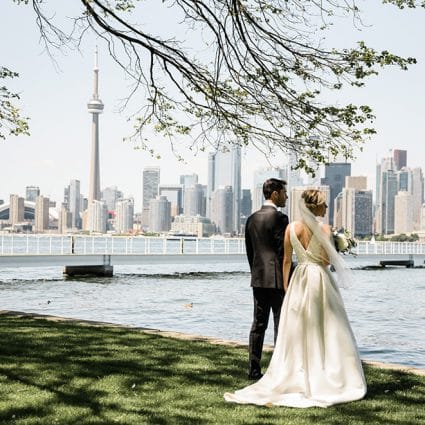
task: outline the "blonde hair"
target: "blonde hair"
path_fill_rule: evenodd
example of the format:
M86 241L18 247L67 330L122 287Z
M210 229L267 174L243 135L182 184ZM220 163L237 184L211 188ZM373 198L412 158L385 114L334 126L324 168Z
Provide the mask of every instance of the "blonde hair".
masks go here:
M309 190L305 190L302 194L302 199L304 199L305 204L307 208L311 211L315 209L316 207L325 203L326 203L326 194L323 192L319 190L315 189L307 189Z

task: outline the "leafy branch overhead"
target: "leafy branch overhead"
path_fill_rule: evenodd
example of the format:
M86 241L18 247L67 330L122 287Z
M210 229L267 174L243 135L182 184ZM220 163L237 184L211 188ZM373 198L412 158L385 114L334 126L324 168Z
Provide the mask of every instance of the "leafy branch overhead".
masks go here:
M224 147L232 144L253 145L268 155L281 151L291 151L298 155L298 166L312 172L311 162L324 162L338 153L352 159L355 150L375 131L371 126L374 116L370 106L349 104L338 106L326 101L328 94L348 86L362 87L367 77L378 74L379 69L386 66L395 66L405 70L415 59L398 56L387 51L378 51L361 42L351 48L338 49L325 47L326 32L337 18L351 18L355 25L361 25L361 16L355 1L251 0L102 0L80 0L82 7L81 14L75 17L72 34L65 35L43 8L54 3L44 0L31 0L45 46L79 41L89 27L107 42L111 55L132 79L134 86L130 95L141 105L137 115L134 138L150 150L144 131L150 127L171 138L172 142L189 138L194 148L203 149L209 146ZM163 31L162 12L173 12L175 33L171 36ZM385 0L401 8L422 5L412 0ZM20 3L29 0L13 0Z
M28 119L21 116L18 108L14 104L15 100L19 99L19 94L13 93L5 86L0 85L0 139L5 139L7 135L29 134L28 131ZM4 67L0 67L0 80L18 77L18 74Z

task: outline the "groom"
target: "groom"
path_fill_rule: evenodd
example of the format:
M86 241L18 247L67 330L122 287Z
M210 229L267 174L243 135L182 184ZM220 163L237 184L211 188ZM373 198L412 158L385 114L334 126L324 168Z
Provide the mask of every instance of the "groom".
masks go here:
M251 271L251 285L253 289L254 307L254 317L249 338L249 379L256 380L262 376L260 363L265 332L268 325L270 310L273 310L274 328L274 338L276 342L281 307L284 295L282 271L283 261L283 241L285 229L288 224L288 217L279 211L277 207L284 207L287 199L286 181L272 178L265 181L263 185L263 192L265 201L261 209L252 214L247 220L245 230L245 239L247 256Z

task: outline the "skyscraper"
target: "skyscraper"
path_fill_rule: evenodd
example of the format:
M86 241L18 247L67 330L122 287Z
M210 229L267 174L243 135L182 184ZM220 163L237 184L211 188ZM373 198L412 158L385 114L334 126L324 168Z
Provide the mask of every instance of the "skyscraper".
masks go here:
M157 196L156 199L151 199L149 209L149 230L152 232L168 232L171 228L171 204L165 196Z
M35 232L43 232L48 229L49 225L49 207L50 201L48 197L41 196L37 196L35 203Z
M65 190L65 197L64 202L67 206L67 208L71 214L72 218L72 228L76 229L80 229L82 226L82 222L80 214L81 210L81 200L80 185L80 181L75 179L70 181L70 185Z
M213 194L218 188L222 188L228 186L232 187L232 222L231 226L233 231L239 233L240 227L240 211L241 189L241 147L236 145L230 147L228 151L218 151L214 153L210 153L208 157L208 174L207 197L206 204L207 216L212 218L212 200Z
M326 165L325 166L325 177L321 179L321 184L329 186L330 190L329 207L328 215L329 213L329 224L333 227L334 217L334 201L337 196L342 190L345 184L345 178L351 175L351 163L331 163Z
M409 233L413 231L413 220L412 199L412 195L407 191L399 191L395 197L394 206L394 233L397 234L405 233Z
M379 228L377 228L378 233L385 234L394 234L395 197L398 191L398 181L396 172L393 170L381 171L381 175L379 211Z
M194 216L198 215L203 216L204 194L203 188L201 184L196 184L192 186L185 189L184 194L184 208L183 212L185 216Z
M212 213L212 221L216 224L217 232L222 234L229 233L233 232L233 194L231 186L226 186L224 187L220 187L215 190L212 195L212 203L211 207Z
M133 230L134 207L134 203L133 199L123 199L116 202L116 213L115 230L119 233L126 233Z
M18 196L20 195L12 194L10 196L9 217L9 221L12 226L18 223L20 223L24 221L24 198Z
M393 152L394 163L395 165L396 171L400 170L402 168L407 166L407 151L405 150L394 149Z
M143 208L149 208L150 201L158 196L158 192L160 180L160 168L153 166L148 166L143 169L142 184L143 191L142 195L143 197Z

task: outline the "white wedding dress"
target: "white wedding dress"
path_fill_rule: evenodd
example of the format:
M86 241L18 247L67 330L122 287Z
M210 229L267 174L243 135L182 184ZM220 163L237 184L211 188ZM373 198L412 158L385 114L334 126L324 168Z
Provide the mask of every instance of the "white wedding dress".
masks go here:
M322 263L320 259L321 246L314 235L306 251L295 234L294 225L290 224L290 240L298 259L298 265L294 272L282 307L278 335L273 355L266 373L258 382L233 393L226 393L223 398L230 402L285 406L303 408L317 406L322 407L362 399L366 393L366 384L356 344L337 285L330 271Z

